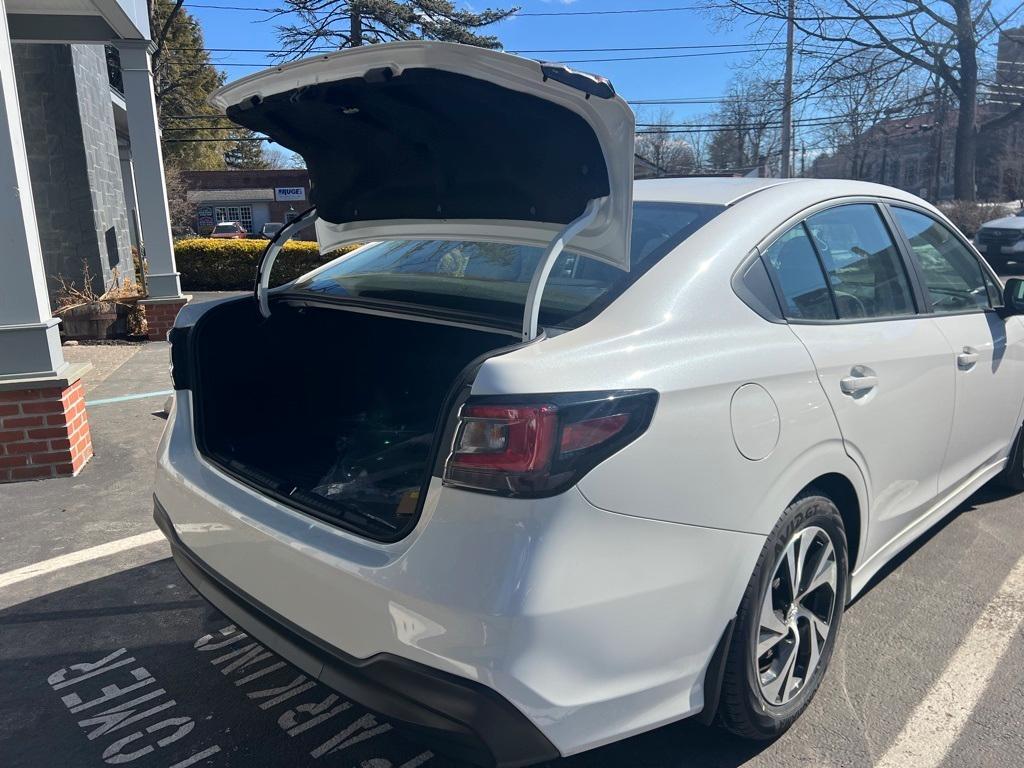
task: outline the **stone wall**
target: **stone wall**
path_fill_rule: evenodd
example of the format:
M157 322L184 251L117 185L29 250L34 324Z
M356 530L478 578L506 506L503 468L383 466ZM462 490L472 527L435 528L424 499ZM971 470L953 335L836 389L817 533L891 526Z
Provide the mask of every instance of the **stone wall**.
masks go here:
M103 46L42 44L18 44L13 47L22 118L43 255L52 299L58 285L54 279L58 274L81 285L86 263L97 293L112 282L115 268L119 274L133 275L128 224Z

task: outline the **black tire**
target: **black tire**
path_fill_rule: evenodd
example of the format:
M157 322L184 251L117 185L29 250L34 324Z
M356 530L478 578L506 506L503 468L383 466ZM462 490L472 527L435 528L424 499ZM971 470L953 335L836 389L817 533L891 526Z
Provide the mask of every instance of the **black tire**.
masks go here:
M840 628L843 611L848 598L848 549L841 515L832 500L811 487L798 496L786 509L766 541L741 603L726 659L718 714L720 723L732 733L747 739L766 740L775 738L787 730L810 703L827 669ZM828 534L835 553L836 583L832 593L834 600L829 622L829 630L815 668L808 678L805 670L803 681L790 700L780 704L769 703L762 691L762 673L759 667L763 659L755 656L755 648L761 633L762 606L769 588L778 589L777 569L782 567L782 559L789 544L799 532L816 527Z
M996 479L997 483L1013 491L1024 491L1024 427L1021 427L1009 456L1008 463L1001 474Z

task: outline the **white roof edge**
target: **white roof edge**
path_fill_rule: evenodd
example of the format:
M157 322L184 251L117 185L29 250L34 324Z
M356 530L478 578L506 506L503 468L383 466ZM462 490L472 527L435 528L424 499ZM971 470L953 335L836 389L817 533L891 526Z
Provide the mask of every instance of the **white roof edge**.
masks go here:
M769 189L775 188L782 185L796 182L798 179L778 179L771 183L748 190L728 201L725 205L730 206L748 197L752 196Z
M823 179L801 178L785 179L730 177L682 177L684 178L636 180L634 187L636 201L679 201L726 206L732 206L767 190L796 197L803 197L813 192L825 199L862 196L876 197L913 203L934 209L932 204L902 189L872 182L843 179Z

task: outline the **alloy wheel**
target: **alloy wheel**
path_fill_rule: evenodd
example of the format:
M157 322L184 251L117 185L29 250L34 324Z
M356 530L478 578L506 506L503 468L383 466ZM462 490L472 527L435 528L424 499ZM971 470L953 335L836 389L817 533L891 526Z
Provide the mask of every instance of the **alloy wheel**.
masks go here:
M838 570L835 547L829 534L821 527L811 526L799 531L789 540L776 564L763 599L759 625L753 650L754 662L761 694L769 705L780 706L787 704L804 689L818 668L823 650L829 638L838 602Z

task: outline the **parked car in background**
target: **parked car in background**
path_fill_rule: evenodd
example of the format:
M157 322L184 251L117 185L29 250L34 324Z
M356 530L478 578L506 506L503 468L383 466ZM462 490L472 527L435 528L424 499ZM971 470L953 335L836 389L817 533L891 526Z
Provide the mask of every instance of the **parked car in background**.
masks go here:
M211 238L226 239L245 239L248 235L248 231L244 228L240 222L232 221L225 221L217 224L212 231L210 235Z
M1011 262L1020 262L1024 271L1024 207L1015 214L1006 216L984 223L977 232L974 242L989 263L998 271L1006 270Z
M462 758L486 765L519 766L573 754L693 715L759 741L778 737L803 713L826 673L846 606L890 560L990 479L1024 491L1024 280L1001 281L959 231L929 203L898 189L855 181L701 178L632 182L634 116L604 79L479 48L412 41L368 47L277 67L224 88L213 99L233 120L304 156L314 181L317 236L323 253L355 241L369 244L268 292L275 242L259 265L255 295L185 306L170 335L175 403L158 450L154 513L183 575L228 618L318 680ZM368 146L404 160L386 164Z
M262 225L260 232L261 238L270 240L269 239L273 238L282 227L284 223L278 222L267 222Z

